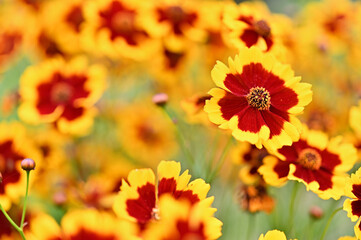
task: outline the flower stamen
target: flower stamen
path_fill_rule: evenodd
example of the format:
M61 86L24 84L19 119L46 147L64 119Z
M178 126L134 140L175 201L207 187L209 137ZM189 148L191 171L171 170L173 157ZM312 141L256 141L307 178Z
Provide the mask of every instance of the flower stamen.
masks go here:
M251 88L249 93L246 97L248 104L253 107L258 109L259 110L269 110L270 104L271 106L271 101L270 94L265 88L261 87L253 87L255 88Z
M305 148L307 149L304 149L300 152L299 157L297 161L300 164L304 167L311 170L317 170L321 167L322 159L319 153L315 150L310 148Z

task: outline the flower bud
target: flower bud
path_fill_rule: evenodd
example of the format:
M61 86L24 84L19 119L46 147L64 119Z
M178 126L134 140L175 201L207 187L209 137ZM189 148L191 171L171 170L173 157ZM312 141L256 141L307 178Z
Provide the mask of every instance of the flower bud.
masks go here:
M311 217L315 219L319 219L322 218L323 214L323 210L320 207L316 206L312 206L309 213L310 213Z
M36 165L34 161L35 160L29 159L31 158L27 158L21 161L21 166L23 170L28 171L34 170Z
M159 106L164 106L168 101L168 95L164 93L157 93L159 94L155 94L152 99L153 103Z

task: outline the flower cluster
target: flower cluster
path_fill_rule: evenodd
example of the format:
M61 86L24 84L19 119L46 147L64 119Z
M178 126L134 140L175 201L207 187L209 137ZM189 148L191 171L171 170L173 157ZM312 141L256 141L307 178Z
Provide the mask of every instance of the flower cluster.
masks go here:
M82 239L129 240L298 239L361 239L361 172L360 168L361 148L361 2L349 0L289 1L188 0L13 0L0 2L0 239L78 240ZM336 214L343 207L349 218ZM358 221L355 227L350 221Z

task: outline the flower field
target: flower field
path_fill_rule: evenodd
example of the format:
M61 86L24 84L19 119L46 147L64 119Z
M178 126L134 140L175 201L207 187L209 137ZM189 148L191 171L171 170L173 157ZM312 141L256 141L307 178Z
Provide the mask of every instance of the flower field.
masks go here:
M361 47L361 2L349 0L267 0L261 1L197 0L2 0L0 7L0 240L243 240L257 239L262 240L344 240L361 239Z

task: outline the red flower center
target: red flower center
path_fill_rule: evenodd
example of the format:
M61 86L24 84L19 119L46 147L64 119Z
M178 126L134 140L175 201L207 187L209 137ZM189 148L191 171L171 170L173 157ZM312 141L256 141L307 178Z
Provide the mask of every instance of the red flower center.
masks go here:
M261 36L265 38L269 36L271 32L271 28L269 26L266 21L262 20L260 20L254 23L254 25L255 31Z
M304 167L311 170L317 170L321 167L322 159L319 153L315 150L310 148L305 148L307 149L303 149L300 153L297 162Z
M248 104L253 107L258 109L259 110L269 110L271 102L270 99L270 94L265 88L261 87L253 87L255 88L251 88L249 93L246 97Z
M124 12L120 12L116 13L112 19L112 27L114 31L120 34L127 34L131 33L134 29L134 18L135 16L133 12L132 12L122 11Z
M71 86L69 86L69 84L61 82L59 83L57 83L52 89L51 93L51 97L52 101L58 104L64 103L68 102L73 94L73 90Z

